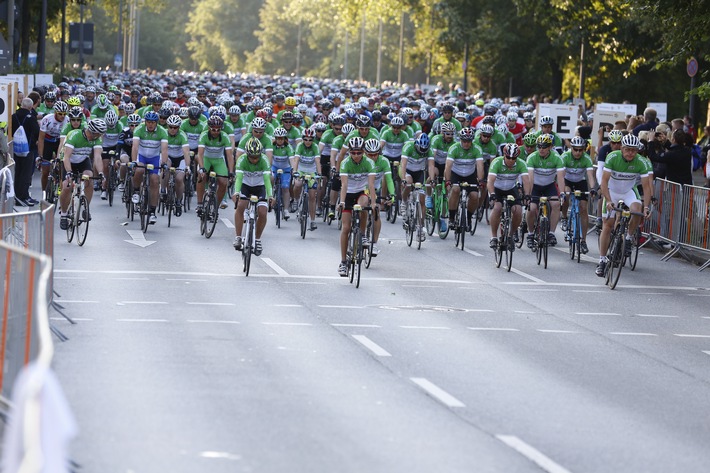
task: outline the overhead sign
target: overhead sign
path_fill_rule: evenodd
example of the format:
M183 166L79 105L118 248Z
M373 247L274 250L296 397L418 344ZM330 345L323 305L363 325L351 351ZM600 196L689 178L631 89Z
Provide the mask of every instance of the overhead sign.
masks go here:
M646 107L656 110L657 114L657 117L660 122L664 122L667 121L667 103L658 103L648 102Z
M35 74L35 85L37 86L44 85L48 85L53 83L53 75L51 74Z
M12 59L10 55L10 47L2 34L0 34L0 74L7 74L12 72Z
M94 27L93 23L70 23L69 28L69 54L75 54L79 52L79 47L81 35L81 29L83 25L83 54L92 55L94 48Z
M538 104L537 117L537 129L540 129L539 124L539 118L543 116L550 116L554 119L553 131L559 135L562 139L570 139L574 137L578 118L578 105L548 104Z
M699 67L698 62L695 57L692 57L688 60L687 65L687 72L688 76L692 78L693 77L697 74Z
M611 111L623 111L626 116L632 116L637 115L637 110L638 108L636 104L626 104L604 103L599 103L595 108L595 113L600 110Z

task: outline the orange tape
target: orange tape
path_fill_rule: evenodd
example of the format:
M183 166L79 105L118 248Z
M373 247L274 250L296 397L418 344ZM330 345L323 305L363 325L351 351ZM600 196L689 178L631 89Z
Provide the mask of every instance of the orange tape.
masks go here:
M11 260L12 254L9 250L7 251L6 260L5 287L3 311L2 332L2 337L0 340L0 392L2 392L3 378L4 372L5 350L7 327L9 308L10 279L11 275Z
M34 283L35 263L35 259L30 259L29 284L28 298L27 311L26 333L25 348L25 359L24 364L29 363L30 356L32 327L32 315L34 292Z

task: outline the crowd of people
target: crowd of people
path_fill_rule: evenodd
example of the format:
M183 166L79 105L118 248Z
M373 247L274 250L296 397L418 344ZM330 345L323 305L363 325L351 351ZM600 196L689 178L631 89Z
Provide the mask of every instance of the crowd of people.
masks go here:
M197 214L201 213L206 177L213 170L218 178L217 196L225 209L227 196L233 195L236 233L233 245L238 251L243 245L241 233L244 200L255 194L260 200L255 254L262 253L262 232L276 192L283 198L285 220L293 210L301 185L309 185L311 231L317 230L316 217L326 213L330 219L342 211L340 276L346 275L345 248L353 204L385 208L402 185L403 201L415 182L427 188L423 203L430 210L432 183L442 179L449 195L449 214L442 215L439 229L447 229L457 208L461 183L466 182L474 189L469 200L470 216L487 194L492 203L491 248L500 243L497 231L502 199L511 194L515 199L514 227L523 218L519 207L526 204L528 224L532 228L540 196L559 198L552 206L550 242L556 244L555 232L566 191L599 192L611 207L621 197L634 210L648 212L653 176L685 184L693 183L695 131L688 117L659 124L654 110L648 107L642 116L630 116L607 129L599 128L599 147L591 150L592 110L581 107L574 139L563 139L553 131L554 118L538 115L536 99L485 97L484 93L470 94L458 88L392 86L376 87L351 82L283 77L232 76L213 74L141 73L112 74L103 72L95 79L68 78L60 83L37 87L21 100L12 118L12 130L23 127L31 149L26 156L15 156L15 205L32 206L39 202L30 194L33 171L39 169L44 190L52 161L60 158L65 176L62 190L69 190L76 175L102 178L109 166L130 162L154 165L152 170L138 168L132 180L137 190L144 172L150 172L150 224L157 223L156 208L166 187L160 167L176 167L178 202L182 201L185 179L197 178ZM597 274L603 271L612 212L610 206L605 215ZM70 192L61 192L60 227L65 228ZM710 126L701 140L701 162L710 152ZM362 242L377 256L379 224L371 241ZM106 199L107 182L98 178L95 191ZM314 180L293 179L297 174L322 177ZM274 189L273 177L280 170L280 188ZM622 174L631 172L638 176L631 183ZM427 237L418 221L417 238ZM325 182L330 182L330 194L324 198ZM586 193L582 207L586 222ZM174 215L184 212L179 202ZM639 222L631 222L630 235ZM360 224L367 225L365 212Z

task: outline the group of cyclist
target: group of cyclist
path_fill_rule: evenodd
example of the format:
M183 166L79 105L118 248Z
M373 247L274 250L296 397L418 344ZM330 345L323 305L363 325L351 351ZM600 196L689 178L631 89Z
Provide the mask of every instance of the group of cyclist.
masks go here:
M401 198L399 212L404 214L408 197L416 183L425 191L418 194L422 206L431 210L433 184L444 182L450 210L442 214L438 229L445 234L458 209L462 183L467 183L469 221L487 198L491 203L491 248L506 243L512 252L522 218L522 205L527 206L527 226L533 229L541 196L551 203L549 245L556 245L555 228L566 213L565 194L580 190L581 252L587 254L588 195L597 191L605 201L597 275L603 276L615 202L622 200L635 212L642 211L637 185L643 192L643 210L647 214L652 194L650 164L638 153L640 142L635 135L610 131L608 153L603 153L595 177L588 141L579 136L563 141L553 130L554 120L548 116L536 117L540 129L535 129L534 108L519 103L477 99L467 103L453 96L352 87L343 93L323 87L296 87L234 82L220 86L168 81L153 87L135 87L108 77L94 85L60 83L43 94L40 147L43 189L52 159L60 156L65 174L61 199L60 227L66 229L70 189L76 175L102 178L109 166L116 166L123 186L127 162L136 163L132 188L138 190L146 172L150 174L149 224L157 223L156 208L166 189L166 167L175 168L176 217L184 212L181 205L186 179L196 179L197 215L201 214L208 173L217 175L217 202L223 202L230 193L234 203L235 249L241 250L244 212L250 196L258 197L255 254L263 252L261 237L276 196L284 203L283 218L294 212L304 184L307 188L310 230L317 230L316 217L342 215L340 276L347 276L346 251L353 207L357 204L366 209L359 215L364 236L368 218L393 203L395 194ZM511 234L501 243L497 233L504 199L513 195ZM376 257L381 221L375 217L371 241L361 242ZM414 222L419 242L426 240L424 221ZM106 198L106 179L98 184L102 199ZM634 217L629 228L629 239L640 220ZM279 173L280 188L274 189L274 175ZM526 243L532 249L535 243L531 232ZM138 204L140 195L132 195L133 204ZM92 189L87 188L86 197L91 201Z

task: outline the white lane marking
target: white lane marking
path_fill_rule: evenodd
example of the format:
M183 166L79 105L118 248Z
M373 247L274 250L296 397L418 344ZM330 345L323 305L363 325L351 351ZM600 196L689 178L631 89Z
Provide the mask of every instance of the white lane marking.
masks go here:
M275 271L278 275L283 276L288 276L288 273L282 268L272 260L269 258L263 257L260 259L264 262Z
M524 314L534 314L537 312L531 311L523 311L517 310L513 312L515 313Z
M330 325L334 327L344 327L365 328L381 328L381 326L380 325L368 324L358 324L338 323L331 323Z
M156 323L166 323L169 321L166 319L138 319L125 318L121 319L116 319L116 321L121 322L137 322Z
M317 305L318 307L323 308L329 308L350 309L362 309L365 307L363 306L358 306L338 305Z
M371 351L377 356L385 357L389 357L392 355L380 346L371 340L367 336L361 335L352 335L353 338Z
M72 317L72 320L75 321L92 321L95 319L91 318L82 318ZM66 321L67 319L63 317L50 317L50 320L62 321Z
M400 328L409 329L422 329L441 330L450 330L450 327L440 326L399 326Z
M126 230L132 240L123 240L126 242L133 244L142 248L149 246L157 241L150 241L146 240L144 233L140 230Z
M159 301L121 301L121 302L117 304L124 304L122 305L131 304L144 304L148 305L152 304L161 305L167 305L168 303L169 302Z
M272 306L277 307L293 307L291 308L298 307L303 307L302 305L296 304L275 304Z
M538 329L536 330L542 333L549 333L570 334L576 334L581 333L581 332L570 330L566 330L546 329Z
M575 312L576 315L604 315L615 316L619 316L622 314L617 313L613 313L595 312Z
M466 327L467 329L477 331L499 331L518 332L521 330L514 328L510 328L490 327Z
M599 262L598 258L591 257L586 255L581 255L581 260L597 263ZM569 246L565 247L557 247L557 246L553 248L564 253L568 253L569 255Z
M466 407L463 403L448 393L425 378L418 378L412 377L411 380L430 395L449 407Z
M67 280L84 280L88 278L83 277L70 277L54 276L55 281L56 280L60 279Z
M235 229L235 227L233 223L228 218L222 217L220 220L224 223L226 227L231 229Z
M522 290L520 291L537 292L557 292L560 290L558 289L540 289L528 288L524 288L519 290Z
M605 292L603 293L608 293L608 291L592 290L577 290L573 289L572 292L585 293L600 293Z
M673 334L674 336L688 338L710 338L710 335L694 334Z
M328 284L324 282L308 281L284 281L285 284L297 284L316 285L325 285Z
M422 288L440 288L444 286L434 285L425 285L407 284L403 284L402 287Z
M526 273L515 268L511 268L511 271L536 283L543 284L547 284L542 280Z
M198 455L203 458L218 459L237 460L241 460L243 456L239 455L231 454L227 452L207 451L203 451Z
M198 282L205 282L208 280L204 279L200 279L184 278L166 278L166 281L179 281Z
M197 305L216 306L233 306L237 305L235 303L221 302L186 302L186 304L191 305Z
M205 323L224 324L240 324L242 323L238 321L218 320L188 320L185 322L192 323Z
M517 437L510 435L496 435L497 438L504 443L539 466L540 468L549 473L571 473L570 471L558 464L538 450Z
M87 300L88 301L80 300L69 300L57 299L54 301L60 304L67 303L91 303L91 304L95 303L99 303L99 301L95 301Z
M641 292L640 295L668 295L671 293L661 292Z
M674 315L670 315L650 314L635 314L636 316L640 317L644 317L663 318L678 318L679 316Z
M468 312L472 312L487 313L491 313L495 312L494 310L490 309L465 309L467 313Z
M309 323L289 322L262 322L263 325L269 325L290 326L311 326L314 324Z
M108 279L112 280L128 280L145 281L150 280L149 278L139 277L115 277L111 278Z
M710 297L710 294L686 294L687 296L702 297Z
M633 332L609 332L610 335L629 336L657 336L659 335L653 333Z
M464 251L477 257L481 257L484 256L480 253L474 251L467 248L464 248Z
M710 351L703 350L702 352L708 355L710 355Z

